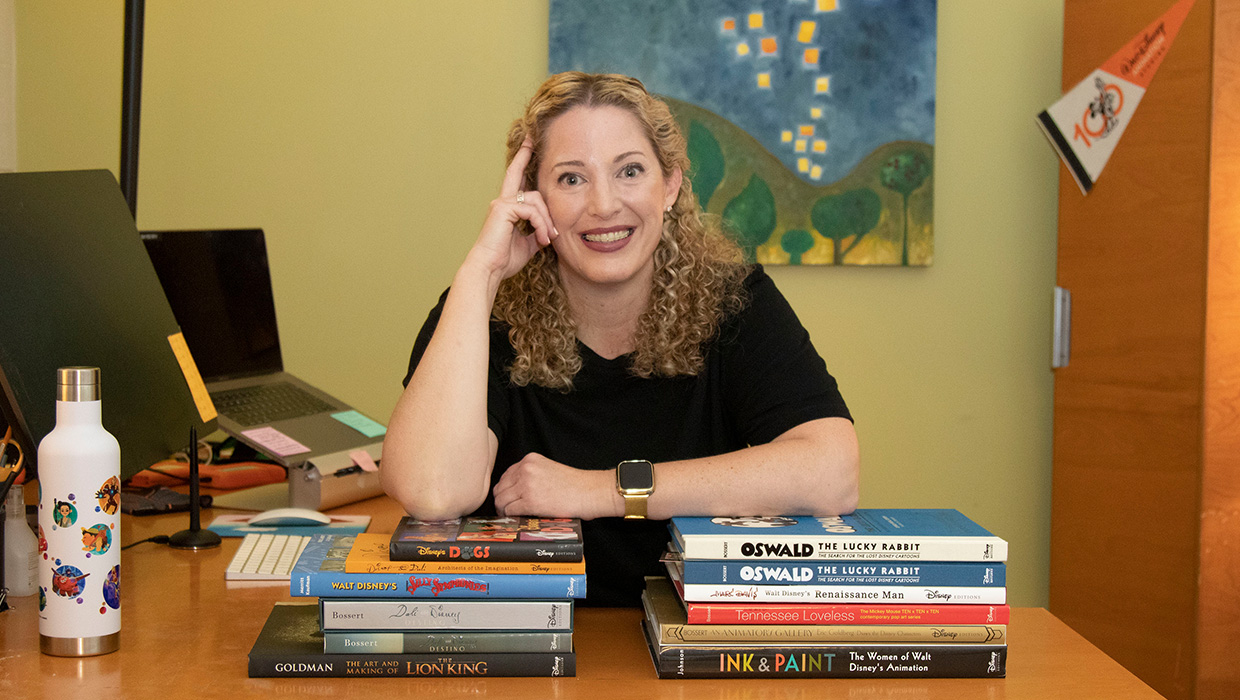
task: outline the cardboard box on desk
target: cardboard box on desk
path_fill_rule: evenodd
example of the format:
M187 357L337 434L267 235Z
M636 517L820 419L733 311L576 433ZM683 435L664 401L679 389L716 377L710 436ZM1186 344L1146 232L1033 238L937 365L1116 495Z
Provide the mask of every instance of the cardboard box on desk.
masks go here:
M333 453L315 458L289 470L289 506L324 511L339 506L371 498L383 494L376 465L382 458L382 441L355 450Z

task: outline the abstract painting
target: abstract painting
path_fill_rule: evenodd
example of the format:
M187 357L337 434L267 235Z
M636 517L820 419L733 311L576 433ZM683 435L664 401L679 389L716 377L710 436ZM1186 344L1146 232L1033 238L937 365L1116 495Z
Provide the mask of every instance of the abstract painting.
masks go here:
M671 2L664 0L550 0L549 70L621 73L634 76L668 103L689 141L692 185L705 212L721 217L724 226L752 259L764 264L927 266L934 260L933 185L937 0L718 0L711 2Z

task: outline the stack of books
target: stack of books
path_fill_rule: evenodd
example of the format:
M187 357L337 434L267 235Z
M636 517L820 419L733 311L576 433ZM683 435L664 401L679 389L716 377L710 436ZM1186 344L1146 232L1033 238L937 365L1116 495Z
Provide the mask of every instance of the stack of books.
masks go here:
M859 509L852 515L837 517L673 518L669 527L672 537L665 563L670 578L649 577L643 597L645 634L659 677L1001 677L1005 675L1009 610L1006 599L1007 544L954 509Z
M586 582L580 524L578 520L526 518L469 518L440 522L424 522L405 517L392 535L363 533L355 536L317 535L309 541L291 572L290 586L293 597L319 597L317 604L276 604L249 656L249 677L324 677L575 676L576 660L572 639L574 599L585 597Z

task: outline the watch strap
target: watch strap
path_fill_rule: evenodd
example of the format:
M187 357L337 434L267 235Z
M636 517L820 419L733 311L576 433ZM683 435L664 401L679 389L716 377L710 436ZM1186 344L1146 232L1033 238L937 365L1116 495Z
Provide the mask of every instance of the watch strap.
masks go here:
M624 519L646 519L648 515L648 493L638 494L630 494L622 493L625 504Z

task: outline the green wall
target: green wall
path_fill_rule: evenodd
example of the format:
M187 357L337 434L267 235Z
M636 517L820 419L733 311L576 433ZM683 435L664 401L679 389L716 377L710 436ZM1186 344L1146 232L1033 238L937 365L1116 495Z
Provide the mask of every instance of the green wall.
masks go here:
M414 334L468 249L500 182L505 129L546 73L547 7L545 0L515 1L157 0L147 3L138 221L140 229L261 226L267 231L287 367L383 421L395 404ZM1033 118L1060 95L1063 0L939 0L935 263L928 269L774 269L770 270L809 330L853 408L862 444L864 507L956 507L1010 541L1009 587L1012 604L1043 606L1047 600L1051 448L1050 326L1056 231L1057 161ZM123 3L119 0L17 0L17 167L24 171L118 167Z

